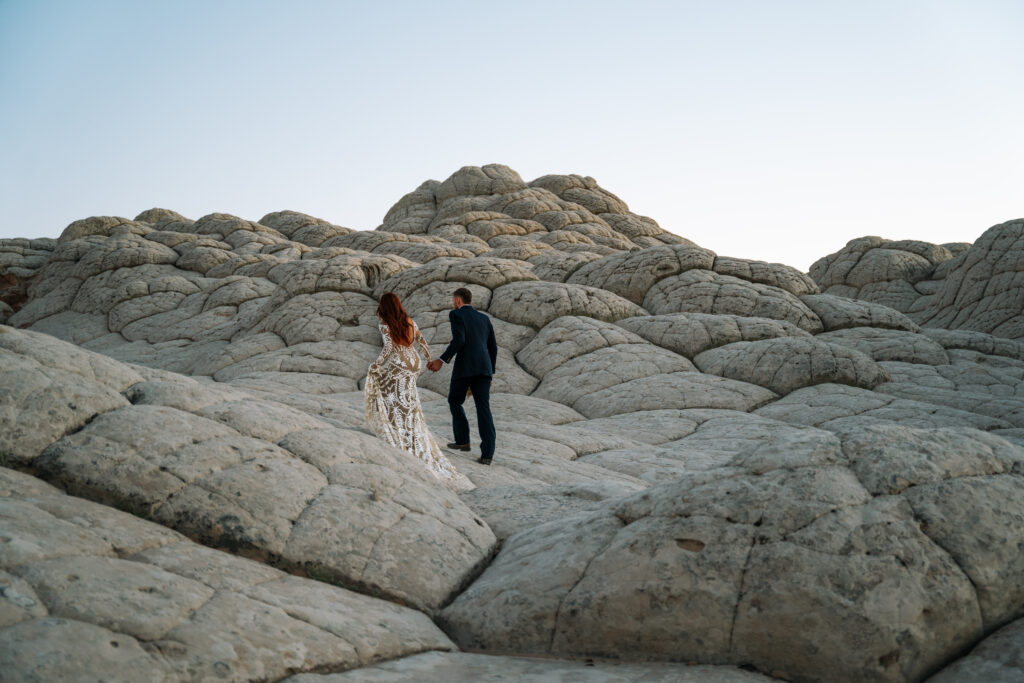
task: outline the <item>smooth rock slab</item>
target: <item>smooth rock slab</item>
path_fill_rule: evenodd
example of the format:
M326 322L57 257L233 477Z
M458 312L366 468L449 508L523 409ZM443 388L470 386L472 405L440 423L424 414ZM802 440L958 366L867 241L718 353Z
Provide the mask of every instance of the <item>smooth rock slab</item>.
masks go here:
M648 291L643 302L644 308L656 315L687 312L710 314L724 314L767 318L788 322L811 333L822 331L821 321L799 298L787 291L773 286L752 282L728 275L721 275L709 270L694 269L661 280Z
M0 642L0 675L11 680L80 680L83 665L101 680L232 680L277 679L297 671L342 670L426 650L447 650L454 647L425 614L323 583L289 575L265 565L196 544L165 528L109 508L62 493L25 474L0 467ZM109 543L104 536L117 536L116 544Z
M487 527L416 459L390 453L390 447L361 433L342 430L297 409L263 399L238 399L245 393L222 387L205 388L194 382L149 381L128 394L140 405L131 405L118 393L109 394L126 405L95 417L87 426L64 438L42 435L55 440L43 453L22 462L75 493L149 517L211 545L243 552L283 566L313 573L423 607L441 605L487 555L496 539ZM58 372L18 357L30 378ZM364 555L334 552L358 542L368 544ZM323 528L343 535L334 546L323 544ZM40 560L53 550L47 546L24 551ZM145 405L145 401L173 403L181 407ZM21 410L21 404L12 403L7 410ZM340 520L359 520L348 526ZM89 381L76 376L79 385Z
M903 399L855 387L832 384L823 384L797 390L774 402L756 409L758 414L794 424L801 424L830 429L846 423L865 424L885 422L915 427L933 427L962 426L985 430L1011 427L1007 421L923 402Z
M677 439L647 447L611 450L584 456L581 460L631 475L653 483L661 483L685 473L719 469L724 472L746 471L761 474L777 469L840 464L844 462L839 439L829 431L797 426L751 414L725 410L698 410L679 411L680 420L694 425L689 433L679 434Z
M609 513L595 513L561 522L550 522L507 539L499 555L481 576L441 613L441 627L463 648L527 654L551 654L550 647L562 600L569 589L579 582L593 557L605 547L624 524ZM596 654L596 646L589 654Z
M66 619L49 617L22 622L0 631L0 670L12 680L31 681L63 681L82 680L83 671L105 683L134 683L143 678L154 683L173 682L181 680L159 654L147 652L136 639L92 624Z
M962 477L980 477L1013 472L1024 464L1024 449L995 435L974 429L951 427L925 429L893 424L861 424L851 421L833 426L834 433L841 438L843 455L864 486L875 495L890 495L902 493L912 488Z
M542 328L517 354L517 359L528 372L539 378L544 378L551 372L566 362L597 350L621 344L643 344L644 340L641 336L624 330L617 325L586 317L565 315L557 318ZM643 317L634 320L644 320L649 318Z
M0 571L0 629L34 618L39 618L47 616L48 612L44 604L27 581L4 571Z
M545 374L543 380L536 389L535 396L575 407L578 401L595 393L635 380L656 375L690 372L694 370L693 364L684 357L648 343L633 344L615 344L565 361Z
M849 347L866 354L876 361L895 361L935 365L944 365L950 362L949 356L940 344L924 334L873 327L856 327L822 333L816 336L818 340Z
M872 499L845 467L824 466L774 470L763 475L708 472L684 477L610 504L607 509L552 522L510 537L492 566L441 614L444 627L462 647L519 653L689 660L711 663L742 662L795 679L870 678L899 681L918 677L981 634L981 619L971 583L944 551L920 531L907 502L890 498ZM849 648L848 633L858 633L858 648Z
M485 256L471 259L457 258L448 258L436 259L428 264L409 269L382 282L375 293L377 298L386 291L391 291L402 299L408 297L428 284L436 282L449 282L448 296L441 299L442 304L447 300L450 304L451 292L455 289L466 284L477 285L490 291L512 282L527 281L534 281L538 278L527 265L520 261L508 259L498 259ZM441 288L440 293L446 288Z
M612 292L637 304L642 304L649 289L659 280L694 268L710 270L715 259L714 253L709 250L689 245L657 246L633 252L609 255L586 264L577 270L568 278L567 282L597 287Z
M0 499L0 520L3 530L3 537L12 540L4 542L4 552L0 559L3 563L0 568L8 568L63 557L79 555L113 555L113 548L99 536L74 524L57 518L24 501L6 496ZM0 472L8 478L13 471L0 468ZM25 478L29 476L16 473Z
M409 478L394 476L389 480L377 479L379 488L369 490L334 484L326 486L301 514L282 554L287 565L374 595L386 596L423 609L435 608L444 603L487 556L495 538L487 525L470 513L452 493L441 496L417 488Z
M732 635L736 657L758 663L764 670L785 671L795 679L826 680L834 678L895 681L916 680L940 664L948 654L978 639L982 623L971 583L949 556L922 534L906 502L882 497L863 505L829 513L779 543L753 545ZM850 637L854 637L858 647L850 648Z
M998 475L965 477L914 487L905 494L916 514L922 521L922 530L951 555L970 578L975 588L985 627L991 628L1024 614L1024 476L1004 474Z
M888 374L868 356L857 350L808 338L783 338L750 342L737 342L705 351L694 359L695 364L703 372L738 380L765 387L781 395L787 394L799 388L825 383L845 384L870 389L889 379Z
M97 415L128 405L127 400L116 391L105 385L68 372L43 366L30 359L0 349L0 362L3 366L3 384L0 393L0 452L10 464L26 465L51 443L80 428ZM0 336L7 329L0 327Z
M336 636L301 620L290 617L284 610L236 593L221 592L169 632L164 640L155 642L153 646L173 664L183 678L191 680L207 680L225 677L236 680L276 679L298 669L316 669L327 666L350 665L358 659L352 647ZM176 657L183 649L186 656Z
M1024 361L1024 342L994 336L986 333L970 330L948 330L939 328L923 327L921 333L934 340L947 349L967 349L986 354L1004 356Z
M572 485L551 486L542 488L518 486L478 488L462 495L462 499L487 522L499 540L503 540L519 532L553 520L582 512L589 512L601 507L604 501L624 496L636 491L638 487L619 482L612 481Z
M1021 270L1020 254L1024 246L1024 219L1015 219L989 228L975 242L969 250L948 262L948 270L940 286L924 309L915 315L930 327L975 330L1010 339L1020 339L1024 334L1024 319L1020 305L1024 284L1024 275Z
M592 287L580 285L545 282L514 282L497 288L494 292L489 308L490 313L509 322L540 329L556 318L565 315L584 316L610 322L647 313L642 308L610 292Z
M965 656L948 666L932 677L928 679L928 683L973 683L981 681L988 683L1018 683L1024 679L1024 620L1016 620L986 638Z
M1024 426L1024 394L1020 368L1000 368L988 363L956 363L944 366L935 366L902 363L889 361L880 363L892 379L875 387L876 391L902 398L940 405L1002 420L1016 427ZM954 350L950 354L973 353Z
M286 679L283 683L341 683L351 681L418 681L444 683L467 680L489 682L516 680L534 683L557 681L588 683L626 683L632 681L675 683L753 683L773 680L764 676L732 667L677 664L576 661L487 655L482 654L429 652L338 674L302 674Z
M701 408L720 408L748 412L777 398L777 394L767 389L748 383L696 372L676 372L669 374L657 374L629 381L580 397L571 407L589 418L603 418L625 413L647 410Z
M791 336L796 337L806 337L811 334L790 322L762 318L734 315L695 313L678 313L623 319L616 324L658 345L692 359L698 354L709 349L739 341L753 341Z
M0 325L0 349L32 360L43 366L71 374L75 374L120 392L142 379L137 371L107 357L84 350L56 339L48 335L26 330L18 330Z
M214 590L203 584L171 573L150 565L113 558L80 556L50 560L12 569L34 587L44 603L51 605L51 615L99 625L144 641L157 640L213 596Z
M809 276L792 267L783 264L729 257L717 256L712 267L716 273L733 276L753 282L765 284L782 289L798 296L818 292L818 286Z
M855 327L876 327L916 332L920 329L913 321L901 312L880 304L855 300L829 294L813 294L800 297L801 301L812 310L822 323L825 331L830 331Z
M877 281L918 279L927 274L938 264L950 259L952 255L946 245L937 245L911 240L892 241L875 236L868 236L851 240L839 251L820 259L810 266L810 276L824 288L843 284L859 288ZM924 267L919 266L920 261L925 263Z
M643 442L632 439L617 428L618 425L613 422L587 420L577 424L554 426L515 422L503 423L501 429L554 442L573 450L576 457L613 448L626 448L638 446ZM623 430L628 432L630 428L627 420L622 420L621 425Z

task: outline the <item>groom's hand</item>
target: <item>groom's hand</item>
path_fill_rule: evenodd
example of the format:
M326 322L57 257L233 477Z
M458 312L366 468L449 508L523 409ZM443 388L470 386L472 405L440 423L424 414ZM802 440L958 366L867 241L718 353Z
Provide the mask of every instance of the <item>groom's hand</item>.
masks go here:
M441 367L443 363L440 359L435 359L430 361L427 365L428 369L433 372L437 372Z

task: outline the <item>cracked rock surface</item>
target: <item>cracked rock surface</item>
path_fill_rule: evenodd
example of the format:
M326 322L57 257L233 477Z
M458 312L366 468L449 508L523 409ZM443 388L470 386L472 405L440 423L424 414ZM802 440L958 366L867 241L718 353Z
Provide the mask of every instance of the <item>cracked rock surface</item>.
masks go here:
M99 504L71 496L31 476L0 467L0 511L4 542L0 563L0 669L19 680L80 680L84 666L98 680L272 680L297 671L343 670L422 651L454 649L449 639L421 612L321 582L287 574L264 564L200 545L163 526Z
M0 670L27 680L69 679L85 669L107 680L297 680L644 680L925 680L1010 679L1021 674L1019 625L1024 613L1024 309L1021 286L1024 221L997 224L970 245L859 237L802 273L788 266L715 254L637 214L589 175L545 175L529 182L509 167L491 163L425 182L398 200L375 230L358 230L292 210L252 220L219 213L192 219L165 209L75 221L56 239L0 240ZM365 428L362 386L381 345L374 310L383 292L397 292L437 356L452 337L447 314L456 287L466 287L494 323L499 347L491 400L498 433L494 465L479 466L476 451L445 453L477 488L456 496L414 459L382 443ZM424 416L440 443L451 437L447 367L418 381Z

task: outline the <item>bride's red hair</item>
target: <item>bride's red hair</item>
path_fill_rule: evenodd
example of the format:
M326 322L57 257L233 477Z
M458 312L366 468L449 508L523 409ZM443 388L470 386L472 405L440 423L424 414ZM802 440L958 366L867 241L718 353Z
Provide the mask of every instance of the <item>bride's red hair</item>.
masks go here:
M410 318L404 309L398 296L391 292L386 292L380 298L376 313L379 318L387 325L393 341L397 344L404 346L411 346L413 339L413 326Z

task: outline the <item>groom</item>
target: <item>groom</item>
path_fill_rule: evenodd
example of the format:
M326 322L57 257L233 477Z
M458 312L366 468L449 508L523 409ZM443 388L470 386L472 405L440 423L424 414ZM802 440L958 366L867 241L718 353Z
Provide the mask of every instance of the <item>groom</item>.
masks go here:
M448 401L453 418L454 442L448 443L447 447L466 451L470 451L470 439L469 426L463 406L469 388L472 392L476 408L481 441L481 456L477 462L487 465L491 464L495 448L495 430L489 404L489 391L496 364L497 348L494 331L488 316L471 307L472 294L467 288L458 288L453 295L453 310L449 313L452 335L452 340L442 355L428 364L428 369L435 372L440 369L442 361L448 364L454 356L455 361L452 373Z

